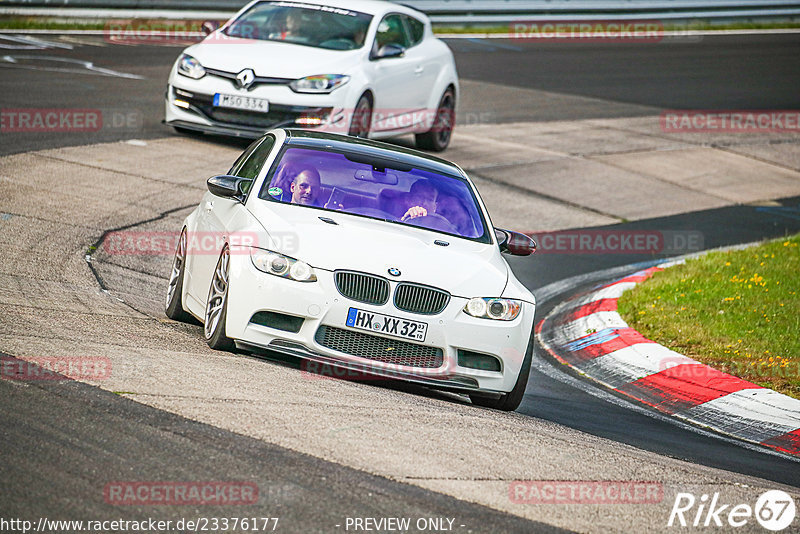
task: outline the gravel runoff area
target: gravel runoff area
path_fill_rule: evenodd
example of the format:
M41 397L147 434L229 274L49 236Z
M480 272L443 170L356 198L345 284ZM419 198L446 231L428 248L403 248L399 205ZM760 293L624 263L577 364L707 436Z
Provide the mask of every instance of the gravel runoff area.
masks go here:
M162 298L170 256L108 255L101 246L92 259L107 291L102 290L83 257L105 231L125 227L132 231L178 231L182 217L200 200L207 176L227 170L237 150L200 140L176 137L150 141L76 147L15 155L0 159L0 240L4 256L0 268L0 350L22 358L41 356L107 356L112 362L112 376L95 384L106 390L122 392L138 402L311 455L566 528L591 532L629 531L632 527L663 531L677 492L724 493L727 501L754 503L759 494L778 485L649 453L534 418L477 409L445 395L417 395L367 384L313 379L278 363L208 350L197 327L173 323L162 316ZM762 203L800 193L800 146L797 135L769 134L762 136L664 134L657 116L635 118L460 128L446 156L469 170L486 200L496 225L523 230L552 230L652 217L741 203ZM516 480L556 480L560 479L654 481L663 484L663 498L651 504L529 504L509 498L510 484ZM761 529L754 521L742 531Z

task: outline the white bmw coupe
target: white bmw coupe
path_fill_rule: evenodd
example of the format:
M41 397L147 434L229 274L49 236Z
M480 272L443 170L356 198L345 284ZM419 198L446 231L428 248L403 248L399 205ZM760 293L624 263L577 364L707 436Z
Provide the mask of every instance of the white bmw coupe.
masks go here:
M531 362L535 304L533 295L517 280L500 252L529 256L537 245L525 235L493 228L486 208L468 176L455 164L411 150L359 138L299 130L274 129L255 142L240 156L227 175L211 177L200 205L184 220L166 296L166 316L179 321L195 317L204 324L204 335L211 348L278 351L299 357L305 361L373 376L404 380L468 394L474 404L514 411L523 398Z
M211 32L203 41L184 50L170 73L166 98L166 123L181 131L196 131L256 138L272 127L295 127L382 139L413 132L418 147L441 152L448 146L455 122L454 113L459 86L453 55L447 46L433 35L429 19L421 12L394 3L372 0L328 0L276 1L258 0L249 4L222 27Z

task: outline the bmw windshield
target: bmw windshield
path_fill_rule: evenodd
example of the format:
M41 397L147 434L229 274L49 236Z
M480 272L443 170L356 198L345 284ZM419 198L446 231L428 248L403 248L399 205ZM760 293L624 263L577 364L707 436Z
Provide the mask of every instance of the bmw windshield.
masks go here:
M260 199L276 202L287 203L335 212L343 212L418 227L487 243L491 243L482 214L471 186L462 178L374 156L308 148L290 147L284 149L280 157L273 166L259 194Z
M260 2L241 15L223 30L226 35L240 38L276 41L334 50L350 50L362 47L372 16L347 9L294 2L279 2Z

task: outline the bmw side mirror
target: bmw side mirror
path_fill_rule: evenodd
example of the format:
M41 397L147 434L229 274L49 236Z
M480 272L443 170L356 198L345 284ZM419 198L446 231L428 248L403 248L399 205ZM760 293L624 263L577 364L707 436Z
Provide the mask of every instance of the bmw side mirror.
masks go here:
M495 228L495 234L497 238L499 247L501 252L517 256L528 256L534 253L537 247L536 243L533 239L526 235L521 233L503 229Z
M239 200L243 200L249 188L252 184L252 180L228 175L220 175L209 178L207 181L208 190L213 194L225 198L231 198Z
M395 58L404 56L405 50L403 46L396 44L387 44L379 48L373 59L378 59Z

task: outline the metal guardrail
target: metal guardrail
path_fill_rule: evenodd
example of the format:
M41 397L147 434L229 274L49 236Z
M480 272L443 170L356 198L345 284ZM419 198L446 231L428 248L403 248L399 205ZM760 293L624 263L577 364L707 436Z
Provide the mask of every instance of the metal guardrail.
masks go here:
M713 20L782 17L800 17L800 0L394 0L427 13L435 23L500 23L533 18L540 20L656 19L663 20L708 19ZM217 12L234 12L246 4L248 0L0 0L0 12L14 11L6 8L34 8L59 10L81 8L111 8L129 10L207 10Z

